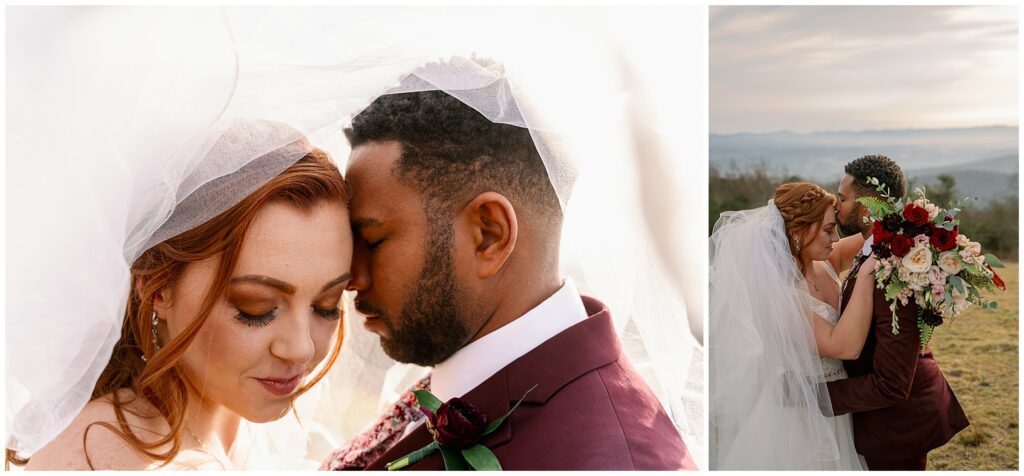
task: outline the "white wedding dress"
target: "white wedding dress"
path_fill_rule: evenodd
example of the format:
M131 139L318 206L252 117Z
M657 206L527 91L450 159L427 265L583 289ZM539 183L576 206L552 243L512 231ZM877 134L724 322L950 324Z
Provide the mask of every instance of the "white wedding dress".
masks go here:
M867 470L866 462L856 451L853 438L852 414L845 414L832 417L839 454L839 458L836 462L834 470ZM820 357L825 382L849 378L841 359ZM808 303L816 316L827 321L830 325L834 326L839 322L840 312L829 304L811 297ZM836 272L829 263L825 262L825 268L835 284L839 288L840 280Z
M847 377L840 360L823 358L818 354L810 319L821 318L835 325L840 315L834 307L812 297L790 251L782 217L774 203L769 202L767 206L751 210L724 213L715 226L710 241L709 387L710 441L711 470L858 470L864 468L854 448L851 416L833 416L826 382Z

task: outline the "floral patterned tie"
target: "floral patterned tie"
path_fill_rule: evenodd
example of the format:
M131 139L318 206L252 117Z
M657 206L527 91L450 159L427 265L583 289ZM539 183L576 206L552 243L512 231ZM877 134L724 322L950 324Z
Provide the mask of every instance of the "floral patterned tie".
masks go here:
M842 285L840 297L844 296L848 284L857 274L862 265L867 259L870 255L870 251L868 254L861 254L856 257L854 261L850 271L845 278Z
M412 391L419 390L427 390L431 387L429 374L402 395L396 403L392 404L376 423L368 430L350 441L332 453L321 465L320 470L358 470L363 469L382 455L402 438L408 426L423 419L424 415L418 408L416 398Z

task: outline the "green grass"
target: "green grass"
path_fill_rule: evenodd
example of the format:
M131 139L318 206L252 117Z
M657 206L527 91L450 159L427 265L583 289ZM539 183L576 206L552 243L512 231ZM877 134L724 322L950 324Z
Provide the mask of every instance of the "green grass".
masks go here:
M1018 306L1019 264L1006 262L1006 268L996 270L1008 285L1006 290L988 298L997 300L999 308L995 311L986 311L975 308L966 312L954 321L937 328L930 345L942 370L971 423L948 443L929 454L928 470L1018 470Z

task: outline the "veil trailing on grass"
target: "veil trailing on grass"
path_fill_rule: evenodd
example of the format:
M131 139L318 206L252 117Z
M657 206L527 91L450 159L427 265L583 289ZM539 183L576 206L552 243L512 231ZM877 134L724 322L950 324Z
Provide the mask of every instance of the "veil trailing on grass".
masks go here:
M610 307L627 354L661 400L695 455L703 454L700 324L700 248L680 233L687 209L703 207L679 181L680 143L669 131L686 124L677 113L700 105L665 101L657 72L677 74L679 65L653 56L629 54L626 37L614 27L618 20L645 21L655 43L671 36L679 21L666 19L662 8L638 12L616 9L475 9L331 7L185 8L10 8L8 39L8 180L7 447L31 454L54 438L84 406L120 334L129 285L129 266L148 246L202 223L250 193L243 187L232 188L209 208L178 224L175 214L208 183L241 173L256 158L305 138L344 165L349 150L341 129L378 95L388 92L443 89L493 120L530 128L565 214L562 257L563 273ZM343 352L326 379L296 401L297 418L246 427L259 449L252 452L251 467L286 466L297 457L317 462L372 421L381 405L394 400L411 382L413 370L389 361L374 338L349 318ZM244 120L287 124L272 134L252 127L242 147L225 147L224 134ZM417 67L455 54L455 69L442 72ZM475 52L501 62L486 66L470 59ZM674 10L686 12L701 29L700 9ZM531 35L520 35L523 24L531 24Z
M710 382L709 397L711 470L790 470L826 468L840 459L829 397L809 318L804 304L809 297L804 280L789 249L782 216L772 201L757 209L724 213L715 225L710 241L710 307L709 322L712 339L709 355Z

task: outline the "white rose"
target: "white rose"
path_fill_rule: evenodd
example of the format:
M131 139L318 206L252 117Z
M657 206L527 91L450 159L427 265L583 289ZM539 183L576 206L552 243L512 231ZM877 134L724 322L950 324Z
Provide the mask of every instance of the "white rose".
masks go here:
M961 293L954 287L952 291L953 303L953 312L957 313L961 312L971 304L967 300L967 295Z
M965 235L959 234L957 236L957 245L961 247L966 247L970 242L969 237L968 239Z
M938 258L938 266L949 275L955 275L963 269L963 262L957 251L947 251L940 254Z
M903 266L909 271L916 273L924 273L930 270L932 263L932 254L928 246L923 244L914 247L910 251L902 260Z

